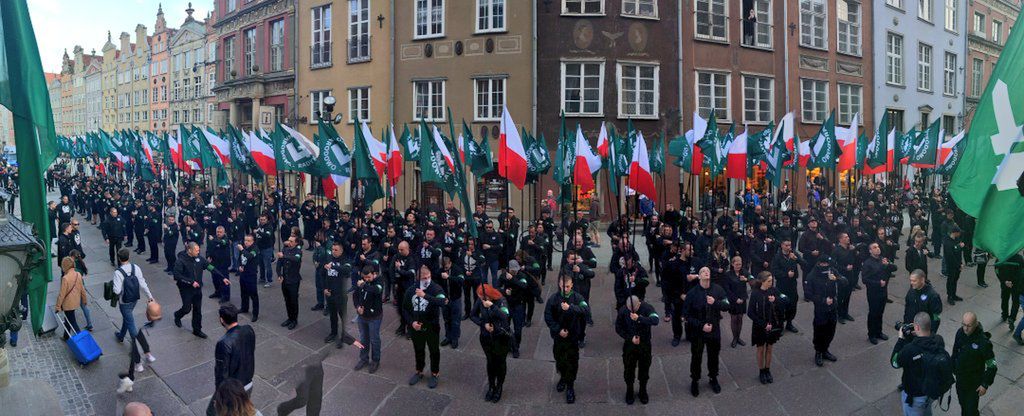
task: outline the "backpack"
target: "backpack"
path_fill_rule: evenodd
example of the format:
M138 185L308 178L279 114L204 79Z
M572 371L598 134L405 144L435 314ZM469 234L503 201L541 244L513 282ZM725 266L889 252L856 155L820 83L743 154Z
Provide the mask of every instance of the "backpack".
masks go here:
M130 303L138 301L140 298L140 287L138 279L135 274L136 267L134 264L130 264L131 268L131 274L124 277L122 286L121 299L123 303ZM123 275L125 275L123 269L119 268L116 270Z
M953 372L954 368L951 356L944 349L938 352L931 351L922 353L920 364L922 369L923 388L925 395L934 400L941 400L950 390L954 383L954 377Z

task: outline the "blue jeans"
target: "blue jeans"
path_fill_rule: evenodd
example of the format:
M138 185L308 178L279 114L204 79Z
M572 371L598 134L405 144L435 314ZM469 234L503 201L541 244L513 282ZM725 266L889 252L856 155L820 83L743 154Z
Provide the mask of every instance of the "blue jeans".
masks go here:
M1023 330L1024 332L1024 317L1022 317L1020 321L1017 325L1013 333L1015 337L1020 337L1022 333ZM1022 303L1022 307L1024 307L1024 294L1022 294L1019 299Z
M121 328L117 335L118 339L123 340L126 334L129 332L134 341L138 334L138 331L134 320L133 311L136 306L137 302L132 302L130 303L120 303L118 307L123 319Z
M499 287L499 268L500 270L499 262L496 258L492 260L488 260L486 264L486 268L483 273L484 280L484 284L490 275L490 281L492 286Z
M932 408L932 400L926 396L911 397L911 404L907 404L907 396L906 392L901 392L901 402L904 416L932 416L931 406Z
M91 312L88 306L82 303L81 308L83 313L86 319L87 328L88 327L92 327Z
M240 245L244 242L240 241L234 241L231 246L231 261L230 270L237 270L240 264L240 252L238 249L238 245Z
M375 319L365 319L360 316L356 318L360 336L360 342L365 346L360 351L360 361L370 361L371 357L373 362L379 363L381 358L381 344L380 331L382 319L379 317Z
M461 335L461 325L463 310L463 303L461 298L456 301L449 301L448 304L443 306L442 311L442 316L444 320L445 336L446 339L453 343L458 343Z
M261 281L268 283L272 282L273 276L272 264L274 260L274 249L272 248L261 249L260 252L261 268L260 273Z
M513 337L512 348L514 352L518 352L522 337L522 330L524 326L526 311L526 306L523 305L510 306L510 317L512 321L513 333Z

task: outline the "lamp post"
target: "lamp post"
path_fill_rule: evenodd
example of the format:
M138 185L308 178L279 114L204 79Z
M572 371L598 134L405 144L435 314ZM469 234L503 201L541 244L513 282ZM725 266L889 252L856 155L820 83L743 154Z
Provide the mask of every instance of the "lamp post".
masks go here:
M5 330L17 331L22 327L19 301L27 289L30 270L42 263L45 252L42 242L36 237L32 225L24 222L6 212L6 202L12 196L5 191L0 190L0 388L8 387L9 383L9 372L8 359L5 347L6 343Z

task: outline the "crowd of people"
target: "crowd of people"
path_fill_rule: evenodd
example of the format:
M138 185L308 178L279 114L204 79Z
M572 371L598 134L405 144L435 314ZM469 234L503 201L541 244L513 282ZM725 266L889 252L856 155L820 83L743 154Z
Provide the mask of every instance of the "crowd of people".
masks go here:
M942 321L943 297L950 306L963 299L956 295L962 269L976 266L978 286L986 287L986 263L994 262L1000 290L1003 319L1019 344L1024 320L1017 324L1024 258L992 259L971 246L972 219L959 211L940 187L926 193L922 188L863 181L850 198L836 201L826 183L808 181L807 209L786 207L793 196L788 184L770 194L748 189L728 198L710 194L701 200L699 213L684 199L682 212L668 202L660 213L646 200L639 215L620 215L604 230L613 255L607 260L596 257L595 219L560 204L549 190L536 220L524 224L510 206L493 219L481 204L465 217L452 203L426 210L413 201L401 212L388 202L383 210L373 211L357 204L350 213L333 201L307 195L303 201L274 185L212 188L185 181L178 186L72 173L67 165L57 165L52 181L64 196L50 207L53 224L59 231L57 256L84 267L78 219L98 226L107 244L118 290L132 293L120 306L125 318L119 337L139 338L144 354L133 353L133 364L153 358L130 317L140 292L153 299L143 280L126 286L129 275L141 274L129 260L128 247L152 263L164 262L178 287L182 305L172 316L177 327L191 314L190 331L202 339L202 294L222 301L221 320L229 332L224 354L245 354L252 336L233 331L239 314L248 314L252 323L260 319L260 298L271 292L258 290L279 284L287 311L281 326L293 331L300 323L299 286L311 279L317 295L309 310L331 316L325 343L354 345L360 351L356 371L376 372L381 366L381 321L389 304L400 323L395 333L411 340L416 357L409 385L424 382L433 389L440 383L440 347L460 348L462 320L479 326L479 340L486 357L487 387L485 401L501 401L509 354L518 359L524 331L531 327L538 304L551 337L558 380L554 388L573 404L581 348L586 348L588 327L595 325L590 298L594 279L614 279L615 309L614 329L622 339L626 404L647 403L652 350L690 344L690 393L699 396L703 376L712 392L719 393L719 354L722 347L754 346L761 384L772 384L773 346L786 334L804 331L793 322L799 307L813 308L813 321L808 356L818 367L839 359L829 350L839 325L853 324L849 299L862 289L868 305L864 334L872 345L890 340L882 316L890 300L889 283L902 264L909 277L901 329L892 354L892 367L904 368L903 389L906 414L924 414L935 398L919 379L929 371L906 370L922 363L907 359L910 350L945 350L936 330ZM990 341L974 314L964 315L952 352L958 397L965 414L977 414L977 399L993 382L996 369ZM251 390L252 360L238 357L218 361L217 384L236 375L245 391ZM671 328L671 344L653 346L652 329L663 321ZM346 333L346 312L355 314L357 337ZM928 258L941 258L941 271L929 271ZM303 275L301 264L312 261L314 276ZM549 275L557 287L544 298ZM241 308L230 303L236 285ZM646 245L646 263L635 248ZM467 221L473 222L479 234L473 236ZM935 288L944 280L942 296Z

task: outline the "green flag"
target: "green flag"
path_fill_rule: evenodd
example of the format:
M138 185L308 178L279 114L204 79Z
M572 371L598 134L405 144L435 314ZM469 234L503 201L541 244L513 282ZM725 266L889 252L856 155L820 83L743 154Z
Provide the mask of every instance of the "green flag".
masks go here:
M888 164L888 144L889 134L891 130L888 121L888 117L882 116L873 138L866 150L866 163L869 168L876 168Z
M278 169L305 173L316 176L322 176L319 167L319 149L315 143L297 131L285 125L279 123L273 135L274 149ZM355 130L359 130L358 123Z
M410 132L408 125L404 125L403 132L399 140L403 150L404 161L415 161L419 159L420 139L418 135Z
M354 177L362 191L363 202L368 206L376 201L385 197L385 194L381 182L382 179L378 174L370 157L370 154L360 121L357 120L354 124L354 150L352 158L352 162L354 165Z
M470 129L463 119L463 127L462 137L465 155L465 164L473 174L479 177L485 175L493 170L493 164L490 158L489 149L486 138L482 138L482 145L474 140Z
M252 177L258 183L262 182L264 178L262 170L258 167L253 158L248 144L249 136L242 131L234 128L228 124L226 135L228 141L230 145L230 155L232 167Z
M868 140L866 134L862 133L857 140L856 147L856 154L855 169L861 170L865 163L867 158Z
M331 124L320 121L318 127L319 134L315 136L320 150L320 162L322 170L325 172L325 176L335 187L339 187L349 180L352 174L352 153ZM373 170L372 163L370 169Z
M841 153L835 134L835 111L833 110L830 114L829 118L823 123L816 136L812 140L811 145L811 156L807 166L810 169L816 168L829 169L836 169L838 158Z
M664 173L665 163L665 139L666 133L662 132L661 140L655 140L654 143L653 148L649 155L649 165L652 173L660 174Z
M681 136L671 140L668 145L668 154L677 158L673 163L676 166L682 168L686 173L691 173L693 152L692 149L685 136Z
M703 155L703 167L709 170L709 173L713 178L718 176L723 170L726 163L728 146L734 134L734 125L731 125L727 134L723 136L718 132L716 117L711 117L708 123L707 129L703 138L695 144L701 148Z
M448 195L454 195L458 187L455 175L455 161L453 156L441 135L434 126L429 127L422 120L419 131L420 143L420 155L421 182L437 183Z
M919 133L915 127L905 134L900 135L894 148L894 161L899 161L905 158L909 158L912 153L913 147L919 135Z
M935 168L938 157L938 147L940 143L940 122L937 120L920 133L917 141L913 146L909 155L909 162L912 166L920 168Z
M542 175L547 174L551 167L551 162L550 155L547 149L545 139L543 133L541 133L540 137L532 141L532 147L525 149L528 153L528 157L537 168L538 173Z
M748 136L747 154L748 160L748 168L747 177L752 177L752 167L759 164L767 161L768 153L768 149L771 144L774 132L774 125L771 121L766 128L752 135Z

